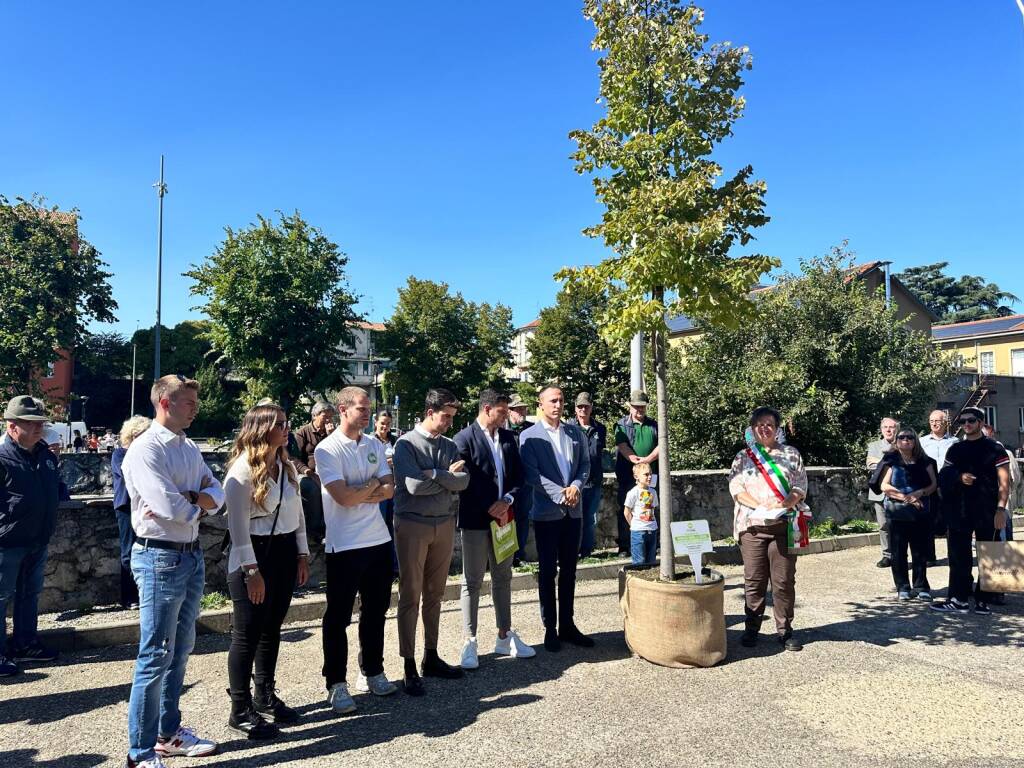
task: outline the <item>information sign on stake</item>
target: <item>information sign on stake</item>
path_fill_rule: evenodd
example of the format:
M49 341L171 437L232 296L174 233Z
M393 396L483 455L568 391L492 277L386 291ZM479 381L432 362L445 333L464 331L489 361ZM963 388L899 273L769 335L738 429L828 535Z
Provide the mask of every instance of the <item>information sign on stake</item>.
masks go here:
M675 556L688 556L694 569L696 583L702 584L702 553L714 551L707 520L690 520L690 521L671 522L671 531Z

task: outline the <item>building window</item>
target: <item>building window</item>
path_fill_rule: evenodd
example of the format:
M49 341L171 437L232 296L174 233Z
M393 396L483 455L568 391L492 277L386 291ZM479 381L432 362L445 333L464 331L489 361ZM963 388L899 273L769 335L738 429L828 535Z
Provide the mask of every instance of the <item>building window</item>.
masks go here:
M54 377L55 373L55 361L51 361L47 363L47 370L46 377L50 378Z
M362 364L362 372L364 376L369 374L369 362L365 360Z
M1024 433L1024 407L1018 407L1019 427L1019 431Z
M986 423L997 429L997 421L996 423L997 413L996 406L983 406L983 411L984 409Z
M1024 377L1024 349L1013 349L1011 352L1011 375L1014 376Z
M994 352L982 352L980 355L980 372L983 374L995 374Z

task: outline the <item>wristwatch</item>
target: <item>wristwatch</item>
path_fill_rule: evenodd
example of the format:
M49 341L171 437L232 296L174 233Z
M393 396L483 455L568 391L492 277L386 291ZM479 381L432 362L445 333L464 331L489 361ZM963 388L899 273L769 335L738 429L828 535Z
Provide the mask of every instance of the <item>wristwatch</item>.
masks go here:
M503 502L510 505L514 503L514 497L510 494L506 493L502 498Z
M242 566L243 576L246 581L247 580L259 573L259 568L255 565L251 566Z

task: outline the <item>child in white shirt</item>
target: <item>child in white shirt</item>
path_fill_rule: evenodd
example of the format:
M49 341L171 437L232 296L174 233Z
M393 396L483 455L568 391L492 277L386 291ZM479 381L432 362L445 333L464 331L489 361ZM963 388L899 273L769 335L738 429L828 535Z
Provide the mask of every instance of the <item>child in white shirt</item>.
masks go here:
M633 564L652 564L656 562L657 536L658 525L657 521L658 499L657 494L651 487L651 469L649 464L641 463L633 466L633 474L637 484L626 495L623 513L630 526L631 555Z

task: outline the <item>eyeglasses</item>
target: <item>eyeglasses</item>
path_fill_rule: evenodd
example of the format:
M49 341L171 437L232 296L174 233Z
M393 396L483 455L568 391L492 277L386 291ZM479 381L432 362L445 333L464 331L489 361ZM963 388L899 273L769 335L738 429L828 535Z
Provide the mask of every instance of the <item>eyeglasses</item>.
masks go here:
M964 417L959 420L959 424L964 425L978 423L979 419L972 417Z
M908 440L912 441L914 440L916 436L914 435L898 435L896 440Z

